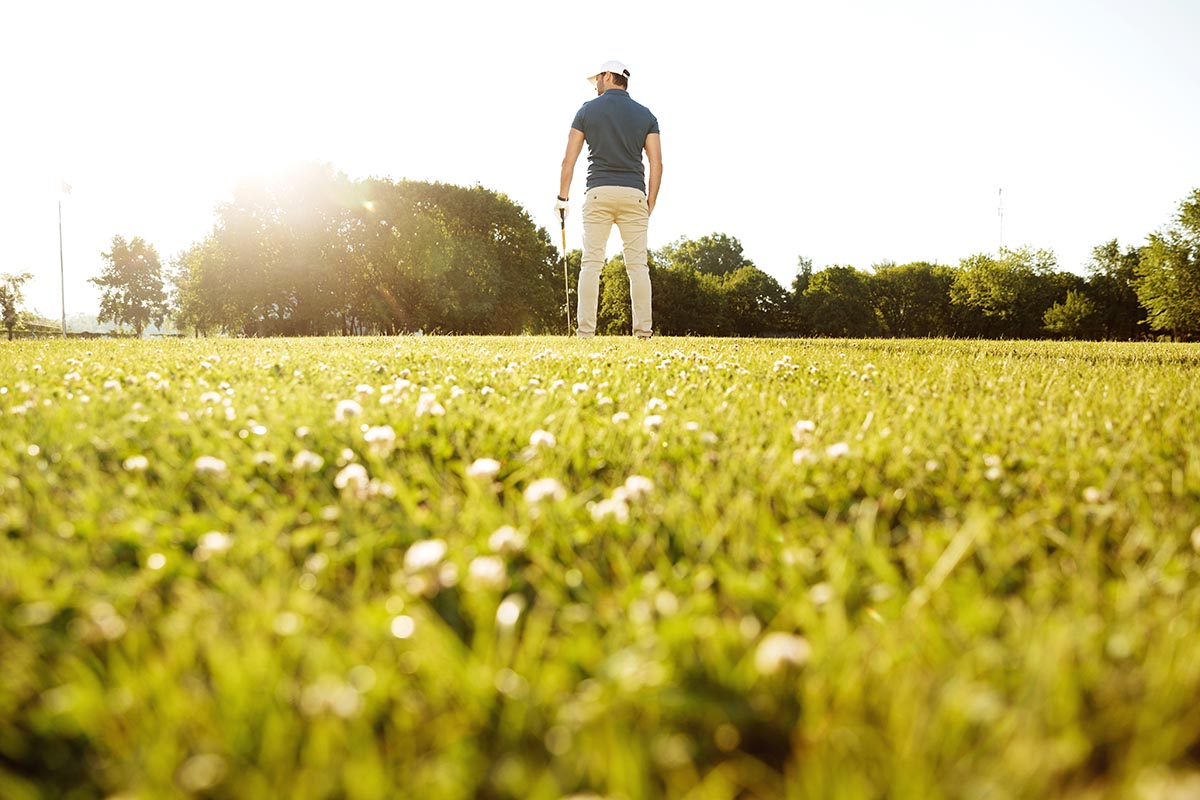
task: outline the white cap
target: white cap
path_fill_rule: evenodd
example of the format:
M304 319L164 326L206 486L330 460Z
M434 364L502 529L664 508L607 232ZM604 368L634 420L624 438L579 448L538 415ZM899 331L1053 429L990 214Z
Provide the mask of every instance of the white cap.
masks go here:
M615 60L611 60L604 63L597 72L587 77L587 81L594 81L598 75L609 72L621 74L626 78L630 78L630 73L626 66L621 62Z

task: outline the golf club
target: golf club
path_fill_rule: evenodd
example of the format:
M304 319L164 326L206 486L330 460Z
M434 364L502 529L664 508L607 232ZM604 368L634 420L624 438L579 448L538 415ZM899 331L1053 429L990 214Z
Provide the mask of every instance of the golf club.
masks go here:
M562 248L564 267L564 287L566 299L566 309L568 328L568 337L572 333L571 328L570 301L568 269L565 224L565 210L560 210L560 218L562 234Z

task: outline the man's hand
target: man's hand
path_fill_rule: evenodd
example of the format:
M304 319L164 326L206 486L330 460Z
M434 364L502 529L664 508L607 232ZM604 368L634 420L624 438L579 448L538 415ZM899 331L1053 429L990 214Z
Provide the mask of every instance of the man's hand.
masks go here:
M565 219L569 212L568 201L560 195L557 198L554 208L560 217L560 221Z

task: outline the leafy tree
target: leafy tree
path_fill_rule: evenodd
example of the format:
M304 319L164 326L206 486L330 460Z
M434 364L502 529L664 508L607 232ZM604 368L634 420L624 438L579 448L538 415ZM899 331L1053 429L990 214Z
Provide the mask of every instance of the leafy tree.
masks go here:
M748 264L722 277L720 288L725 300L728 315L733 332L743 336L757 336L782 333L785 327L786 292L774 278L756 267Z
M785 298L784 323L785 328L789 333L806 335L812 333L812 327L805 315L803 296L811 281L813 273L813 259L800 255L797 260L797 273L793 280L790 291Z
M623 254L618 254L604 264L601 274L601 284L598 304L597 331L604 335L629 335L632 331L631 294ZM654 289L652 278L652 294Z
M150 322L161 325L166 313L166 295L163 288L162 269L158 254L153 246L148 244L139 236L127 242L122 236L118 235L113 238L111 251L102 255L106 263L100 276L88 280L102 289L100 311L97 317L99 322L111 321L119 325L132 325L138 338Z
M695 240L683 238L664 247L660 252L660 259L671 268L685 268L699 273L720 276L726 275L748 265L753 266L752 262L745 258L740 240L723 233L714 233Z
M1163 229L1150 235L1148 244L1143 248L1136 270L1135 289L1140 302L1147 312L1147 322L1153 330L1167 332L1177 339L1200 335L1200 189L1196 189L1182 202L1174 221Z
M6 274L0 275L0 318L10 341L14 339L14 332L20 321L20 307L23 301L22 285L33 277L29 272L17 274Z
M898 338L917 337L944 337L956 334L954 309L950 301L950 288L954 278L954 269L922 261L901 265L879 265L870 281L873 301L882 331L885 335Z
M1068 291L1064 300L1054 304L1044 313L1044 324L1047 331L1060 337L1072 339L1086 338L1093 329L1092 322L1097 310L1095 305L1083 292L1073 289Z
M963 259L950 287L950 300L973 316L974 324L964 333L992 338L1036 338L1041 335L1045 311L1061 296L1058 286L1049 280L1055 271L1056 261L1052 251L1024 247L1016 249L1001 248L998 257L983 253Z
M812 326L813 333L826 336L856 337L875 336L881 332L872 301L868 275L850 266L833 265L813 274L803 295L801 305L803 314Z
M719 279L687 268L662 266L652 272L654 328L663 335L726 335L731 331Z
M1141 256L1141 248L1129 247L1123 250L1114 239L1092 249L1092 258L1088 265L1087 294L1096 307L1091 335L1101 339L1120 340L1145 338L1145 312L1140 303L1136 292L1137 269Z
M522 331L562 330L563 310L561 261L545 230L535 226L525 212L505 196L482 188L375 179L354 181L324 165L310 165L287 175L239 185L231 201L220 206L212 234L179 257L173 275L175 312L200 331L214 326L249 335L297 335L434 330L463 333L510 333Z

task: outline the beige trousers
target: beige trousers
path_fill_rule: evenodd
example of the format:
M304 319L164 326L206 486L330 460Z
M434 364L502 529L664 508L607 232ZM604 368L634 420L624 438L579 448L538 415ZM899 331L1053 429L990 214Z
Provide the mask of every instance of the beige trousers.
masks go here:
M652 330L652 296L647 261L647 236L649 212L645 193L635 187L599 186L586 192L582 213L583 229L583 251L578 285L577 336L584 337L595 336L600 278L605 261L607 243L613 223L617 225L622 239L625 264L630 286L633 335L648 338Z

